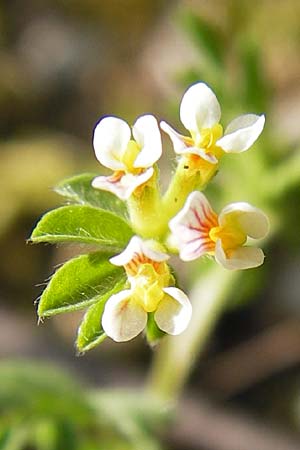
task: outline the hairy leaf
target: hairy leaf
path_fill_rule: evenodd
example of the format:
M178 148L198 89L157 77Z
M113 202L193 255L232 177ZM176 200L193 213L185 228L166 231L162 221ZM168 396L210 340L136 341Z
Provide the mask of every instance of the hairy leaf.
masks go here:
M38 315L42 317L54 315L60 313L82 309L94 303L103 295L114 288L116 284L125 279L124 270L111 264L108 260L108 255L101 252L96 252L86 255L82 255L69 261L56 271L42 295L38 307Z
M67 242L76 242L97 245L104 249L119 251L124 248L133 234L132 230L125 220L108 211L101 210L87 205L74 205L61 207L49 212L42 217L33 231L30 239L33 243L46 242L52 243Z
M55 192L65 197L72 202L96 207L110 211L127 219L128 215L126 204L116 196L109 192L93 188L91 184L93 179L97 176L96 174L87 173L79 175L64 180L54 188Z

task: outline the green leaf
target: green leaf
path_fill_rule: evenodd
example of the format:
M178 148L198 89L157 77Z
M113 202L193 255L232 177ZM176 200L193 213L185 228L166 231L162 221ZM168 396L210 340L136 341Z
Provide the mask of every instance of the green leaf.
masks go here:
M205 52L207 56L213 64L220 68L223 64L224 54L224 38L219 30L211 24L205 20L189 11L184 13L181 17L182 24L183 28L187 31L195 43L200 48L201 52Z
M117 284L112 290L99 297L99 300L88 309L79 328L78 333L76 344L79 351L84 352L89 350L93 348L102 342L106 338L106 334L105 334L101 324L101 320L104 309L106 302L110 296L118 292L124 288L126 280L124 279Z
M87 173L79 175L64 180L54 188L55 192L65 197L75 203L97 207L102 209L110 211L126 219L128 216L127 208L125 202L121 201L118 197L109 192L100 190L93 188L91 184L93 179L97 176L96 174Z
M76 242L100 246L102 249L118 251L122 250L127 244L133 234L132 230L125 220L110 212L98 209L90 206L73 205L61 207L49 212L42 217L33 231L30 239L33 243L46 242L54 243L65 242Z
M86 307L96 302L100 296L113 289L116 284L125 279L125 274L123 268L117 267L111 264L108 260L108 255L101 252L97 252L86 255L82 255L69 261L56 271L42 295L38 307L38 313L39 317L44 317L66 312L78 310Z

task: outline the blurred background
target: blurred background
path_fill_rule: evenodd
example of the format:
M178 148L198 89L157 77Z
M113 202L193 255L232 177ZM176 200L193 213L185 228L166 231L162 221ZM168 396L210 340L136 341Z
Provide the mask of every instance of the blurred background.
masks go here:
M300 3L296 0L227 0L43 0L9 0L0 3L0 254L0 450L107 450L114 449L153 450L162 448L172 450L290 450L300 448L300 203L300 126ZM236 115L249 112L267 114L267 126L258 143L246 154L227 157L208 191L217 209L229 201L247 200L265 209L271 217L272 232L265 246L266 262L262 269L245 271L233 284L228 297L228 306L199 358L195 354L195 365L176 414L147 395L137 398L134 389L144 386L151 366L152 353L142 337L127 344L116 344L109 340L82 357L76 356L74 342L81 312L53 318L37 326L36 301L55 267L84 249L76 247L25 244L36 222L44 212L61 204L62 200L52 189L62 178L87 171L102 172L94 156L91 140L94 125L102 115L118 115L131 123L142 113L150 112L170 122L182 132L178 111L181 97L189 85L199 80L207 82L217 94L222 107L222 122L225 126ZM181 284L188 287L208 269L208 263L190 264L182 275ZM170 159L175 165L175 158L168 140L164 139L166 148L161 167L163 187L170 173Z

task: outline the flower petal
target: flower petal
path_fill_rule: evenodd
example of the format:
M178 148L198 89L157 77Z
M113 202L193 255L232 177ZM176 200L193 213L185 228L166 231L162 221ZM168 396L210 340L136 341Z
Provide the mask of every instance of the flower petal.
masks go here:
M245 247L239 247L234 250L230 250L230 254L228 257L223 250L220 238L216 243L215 254L215 258L217 262L225 268L229 270L233 270L254 268L259 266L263 264L264 260L264 255L263 251L259 248L251 247L243 246Z
M218 162L218 158L217 160L216 156L211 153L207 152L207 154L203 149L196 147L186 147L186 148L179 152L179 151L176 153L183 154L193 154L198 156L212 164L217 164Z
M186 137L180 134L169 125L165 122L163 120L160 124L161 129L166 132L169 136L173 144L174 150L175 152L180 154L181 153L187 148L188 148L187 144L185 142Z
M114 194L122 200L127 200L131 196L135 189L143 184L151 178L153 174L153 168L151 167L145 171L140 174L136 175L132 174L123 174L120 179L119 177L116 181L113 176L106 177L102 176L96 177L92 182L92 186L95 188L108 191Z
M209 233L212 228L218 225L217 216L211 208L209 203L205 196L201 192L195 191L189 195L183 208L169 223L169 227L175 236L175 240L179 246L180 258L185 261L193 260L201 256L206 253L214 250L214 242L209 238Z
M128 124L120 118L109 116L99 121L95 128L94 133L93 141L96 157L102 165L113 170L121 170L125 169L125 165L119 160L126 149L131 136L131 131Z
M163 290L166 294L160 302L154 316L155 321L160 329L172 335L177 335L183 332L187 327L190 321L192 313L192 306L188 298L184 292L177 288L173 287L163 288Z
M161 122L160 125L163 130L168 134L173 144L174 150L177 154L194 154L199 156L203 159L213 164L217 164L218 162L217 158L211 153L207 153L202 149L192 145L188 145L188 140L193 141L193 140L182 135L177 132L165 122Z
M220 226L224 226L229 223L237 223L240 228L250 237L256 239L260 239L266 236L269 230L269 221L267 216L260 209L255 207L248 203L244 202L239 202L235 203L232 203L226 206L221 212L219 216L219 222Z
M127 264L131 261L138 255L145 255L150 259L154 261L160 262L165 261L169 259L169 255L152 249L150 246L150 242L144 241L138 236L133 236L130 241L125 250L120 254L110 258L110 262L115 265L119 266L123 266Z
M147 314L141 306L133 300L131 290L124 290L110 297L106 303L102 319L102 327L107 335L117 342L122 342L127 341L135 337L145 328L147 321Z
M216 145L222 148L225 152L232 153L237 153L245 151L249 149L257 139L261 133L264 127L265 121L265 116L263 115L259 116L254 114L247 114L238 117L231 122L226 129L223 137L216 142Z
M186 129L197 134L204 128L211 128L220 121L221 111L219 103L213 91L204 83L200 82L191 86L185 93L182 99L180 109L180 117L182 122Z
M161 136L157 121L154 116L150 115L145 115L140 117L139 117L133 126L133 135L137 143L141 148L140 152L135 160L134 165L135 168L144 168L151 167L161 157L162 151L162 147Z

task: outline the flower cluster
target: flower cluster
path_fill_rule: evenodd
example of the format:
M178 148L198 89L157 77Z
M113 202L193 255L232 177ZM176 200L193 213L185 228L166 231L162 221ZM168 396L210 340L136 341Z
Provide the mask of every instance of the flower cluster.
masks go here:
M183 96L180 107L180 120L191 136L181 135L163 120L159 126L153 115L145 115L138 118L132 128L124 121L115 117L106 117L100 120L95 129L93 142L96 156L102 165L112 170L112 175L96 177L91 185L95 188L108 191L127 202L131 224L137 235L133 237L124 251L110 259L111 264L124 267L128 281L128 288L113 295L107 301L102 319L102 325L107 335L116 341L128 341L144 330L151 315L159 329L173 336L186 330L192 314L192 307L186 294L175 286L175 281L167 262L170 253L178 253L182 261L191 261L206 255L212 255L218 264L229 270L254 268L261 265L265 258L262 250L247 244L248 238L261 239L268 233L269 223L266 215L259 209L245 202L232 203L224 207L219 215L214 212L202 191L215 174L221 158L227 153L240 153L249 149L262 132L265 121L264 115L248 114L235 118L224 131L220 123L221 113L220 105L213 91L202 81L191 86ZM158 170L156 164L162 153L160 127L170 138L178 158L178 165L166 192L161 194L158 182Z

